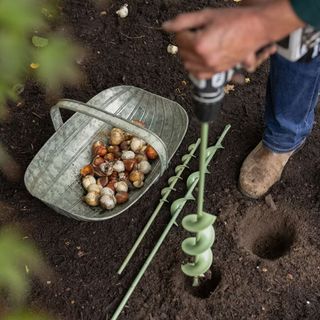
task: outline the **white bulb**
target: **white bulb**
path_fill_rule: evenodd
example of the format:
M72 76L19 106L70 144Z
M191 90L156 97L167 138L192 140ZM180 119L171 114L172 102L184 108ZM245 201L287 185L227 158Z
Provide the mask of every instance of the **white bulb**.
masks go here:
M145 174L148 174L151 170L151 165L148 161L144 160L143 160L137 165L137 169Z
M83 186L87 191L88 187L92 184L95 184L96 183L96 179L92 176L90 175L85 176L82 180L82 184Z
M167 52L170 54L174 55L178 53L178 47L174 45L170 44L169 44L167 48Z
M98 194L100 194L101 187L99 187L99 185L95 183L92 184L91 183L87 189L88 193L94 192Z
M103 195L100 199L100 203L101 207L105 209L110 210L114 208L116 204L116 198L113 196L107 195Z
M124 4L117 12L116 10L116 14L121 18L126 18L128 15L128 4Z
M135 153L133 151L129 150L130 151L122 151L121 159L122 158L124 160L134 159L135 157Z
M137 153L138 152L139 152L146 143L145 141L139 138L135 137L133 137L131 141L130 146L132 151Z
M110 188L109 187L105 187L103 188L102 188L100 192L101 196L106 195L114 196L112 195L114 195L114 191Z
M118 160L114 163L113 168L113 170L119 173L120 172L124 172L125 170L125 166L123 161Z
M90 206L98 206L99 204L99 194L98 194L94 192L89 192L84 198L85 202Z
M128 185L127 183L123 181L118 181L120 182L115 183L115 185L114 185L117 192L128 192Z

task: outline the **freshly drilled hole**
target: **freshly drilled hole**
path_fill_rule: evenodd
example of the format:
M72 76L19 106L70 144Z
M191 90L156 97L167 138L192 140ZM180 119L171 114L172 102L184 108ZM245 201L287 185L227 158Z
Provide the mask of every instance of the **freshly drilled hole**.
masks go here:
M296 239L296 221L288 214L282 214L279 212L271 212L260 207L258 207L251 211L241 223L240 234L240 238L241 244L257 256L264 259L275 260L289 253Z
M220 283L222 278L220 270L214 267L213 271L210 271L205 274L205 277L199 279L200 285L197 287L193 287L192 284L192 279L188 279L188 286L187 284L190 293L194 296L202 299L206 299L210 297L215 290L216 290Z
M274 260L279 258L283 256L289 252L294 242L295 238L295 232L293 229L282 226L279 230L275 230L268 233L257 238L252 248L252 252L256 255L264 259Z

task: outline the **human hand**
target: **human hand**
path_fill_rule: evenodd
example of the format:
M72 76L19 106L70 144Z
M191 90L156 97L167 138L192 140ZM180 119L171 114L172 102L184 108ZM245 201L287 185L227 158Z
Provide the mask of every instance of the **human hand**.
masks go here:
M187 70L200 79L210 78L213 74L227 70L242 62L247 69L252 70L271 54L275 52L275 47L270 48L256 57L256 52L267 45L281 39L292 31L304 25L303 21L298 18L294 12L288 0L268 1L270 2L258 0L259 5L239 8L223 9L207 9L191 13L183 14L168 22L163 25L164 30L176 33L176 41L179 48L180 55ZM197 30L196 32L190 30Z
M277 51L277 47L275 44L271 44L260 50L256 53L251 54L244 59L244 61L242 61L241 66L247 71L251 73L255 71L261 64Z
M233 9L206 9L201 11L180 15L173 20L166 23L163 26L166 31L176 33L176 41L179 48L179 52L186 69L198 78L210 78L213 74L230 69L239 63L248 59L248 66L253 61L248 58L266 44L264 37L264 30L262 30L252 8L235 8ZM195 29L198 31L189 31Z
M273 54L275 53L277 49L276 45L267 45L264 49L260 49L257 53L251 54L247 57L245 59L242 63L243 68L247 71L249 72L253 72L266 60ZM240 3L241 6L249 6L263 4L267 3L270 0L242 0Z

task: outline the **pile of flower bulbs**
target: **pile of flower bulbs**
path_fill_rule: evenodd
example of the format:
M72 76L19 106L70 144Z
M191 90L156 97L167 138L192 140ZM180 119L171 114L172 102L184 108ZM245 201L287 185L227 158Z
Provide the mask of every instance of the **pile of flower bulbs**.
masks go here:
M143 186L145 177L152 169L150 161L157 159L158 155L154 148L141 139L130 134L119 128L112 128L107 144L102 141L95 141L92 146L92 152L93 158L91 163L83 167L80 172L82 177L82 184L87 193L83 198L86 203L90 206L100 206L104 209L111 210L118 204L125 203L129 198L129 191ZM143 127L143 123L139 121L133 122Z

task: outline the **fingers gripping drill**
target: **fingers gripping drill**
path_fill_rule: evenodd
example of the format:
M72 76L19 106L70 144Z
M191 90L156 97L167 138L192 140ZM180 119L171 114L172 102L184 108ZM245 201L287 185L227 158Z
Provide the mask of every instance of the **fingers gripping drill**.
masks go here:
M190 79L193 85L194 112L201 122L206 122L216 119L223 101L224 93L223 86L229 81L235 73L240 71L241 67L237 66L236 68L220 73L214 75L211 79L205 80L199 80L191 75ZM320 45L320 31L318 31L309 26L296 30L287 37L277 43L277 53L290 61L294 61L307 62L319 55Z

